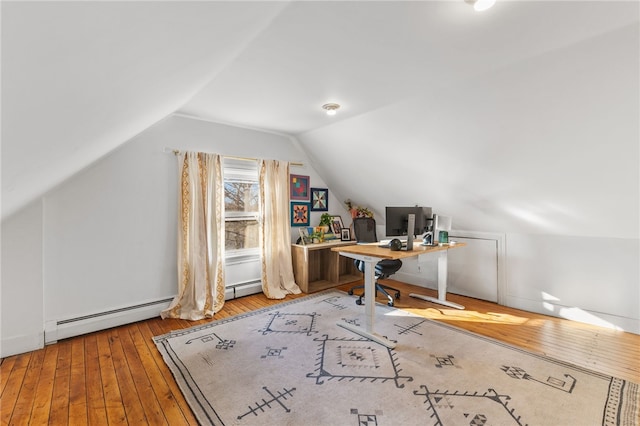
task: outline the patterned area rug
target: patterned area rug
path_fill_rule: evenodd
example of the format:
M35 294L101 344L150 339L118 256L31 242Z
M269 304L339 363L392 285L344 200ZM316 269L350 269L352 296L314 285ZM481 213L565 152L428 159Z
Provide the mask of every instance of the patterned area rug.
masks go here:
M293 300L265 309L156 337L155 342L200 423L222 425L520 425L637 425L639 416L639 384L604 375L506 345L499 342L383 305L376 306L375 331L398 343L392 350L336 325L339 321L364 325L364 307L354 304L355 297L339 291L328 291Z

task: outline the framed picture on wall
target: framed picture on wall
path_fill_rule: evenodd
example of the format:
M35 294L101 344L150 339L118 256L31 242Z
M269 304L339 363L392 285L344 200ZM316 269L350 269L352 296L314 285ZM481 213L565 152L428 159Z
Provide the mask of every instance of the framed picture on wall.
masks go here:
M342 228L341 233L341 240L344 241L350 241L351 239L350 233L350 229L348 228Z
M299 226L303 226L308 227L310 222L310 203L306 202L291 202L290 216L291 220L291 226L294 227Z
M310 197L309 176L290 174L290 199L293 200L310 202Z
M328 211L328 189L324 188L311 188L311 211Z

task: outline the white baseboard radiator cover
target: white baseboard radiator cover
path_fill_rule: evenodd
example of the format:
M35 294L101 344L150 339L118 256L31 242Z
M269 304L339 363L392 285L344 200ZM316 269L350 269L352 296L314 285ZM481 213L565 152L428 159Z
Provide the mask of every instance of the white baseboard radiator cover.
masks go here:
M159 316L160 312L168 307L174 297L171 297L111 310L62 320L47 321L45 325L45 344L51 344L63 339L102 330ZM261 280L253 280L246 282L238 283L227 287L225 291L225 299L228 300L248 295L262 292Z
M251 281L242 282L227 286L225 290L225 300L229 300L240 297L263 292L262 291L262 285L261 280L249 280Z
M168 307L173 298L171 297L134 305L68 319L47 321L45 325L45 344L51 344L63 339L110 328L143 320L159 316L160 312Z

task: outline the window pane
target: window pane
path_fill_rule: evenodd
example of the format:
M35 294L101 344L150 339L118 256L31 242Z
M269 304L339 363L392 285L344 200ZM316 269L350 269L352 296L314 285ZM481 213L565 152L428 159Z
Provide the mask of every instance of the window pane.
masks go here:
M227 251L232 250L237 250L254 248L258 248L258 222L254 219L248 219L246 220L227 220L225 223L225 247Z
M236 212L257 212L258 210L259 185L254 182L225 181L225 210L227 213Z
M224 180L225 200L225 226L226 230L225 237L225 248L233 256L254 253L258 247L259 192L257 162L236 160L225 158Z

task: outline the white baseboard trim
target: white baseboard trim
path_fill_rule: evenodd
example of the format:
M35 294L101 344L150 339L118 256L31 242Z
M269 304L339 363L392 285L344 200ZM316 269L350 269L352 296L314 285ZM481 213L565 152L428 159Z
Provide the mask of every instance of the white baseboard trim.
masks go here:
M10 356L28 352L44 348L44 333L40 332L31 335L27 335L7 338L0 341L0 357L3 358Z
M575 321L607 328L619 330L636 334L640 334L640 319L630 318L603 313L591 311L573 307L556 304L542 300L532 300L520 298L508 297L506 306L527 311Z

